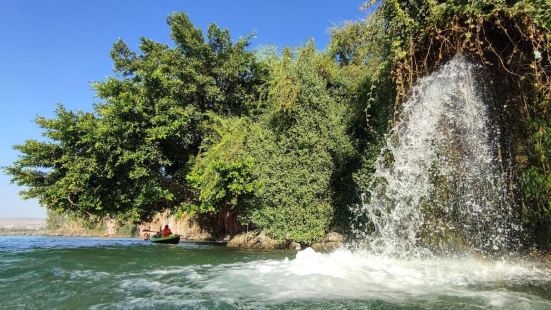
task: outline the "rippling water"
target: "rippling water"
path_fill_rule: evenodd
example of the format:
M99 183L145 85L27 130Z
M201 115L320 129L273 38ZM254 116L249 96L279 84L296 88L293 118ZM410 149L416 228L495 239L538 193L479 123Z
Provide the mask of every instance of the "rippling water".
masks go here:
M62 237L0 237L0 309L54 309L123 309L128 308L155 309L280 309L366 309L472 308L551 309L551 271L526 262L514 263L471 259L396 259L364 253L353 253L344 249L328 254L317 253L310 249L297 252L284 251L232 250L221 246L192 243L182 243L178 245L156 245L133 239L76 238Z

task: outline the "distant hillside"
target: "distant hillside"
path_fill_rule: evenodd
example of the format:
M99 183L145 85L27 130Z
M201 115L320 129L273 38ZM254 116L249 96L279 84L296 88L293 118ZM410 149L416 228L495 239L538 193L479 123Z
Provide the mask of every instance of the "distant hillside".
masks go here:
M46 219L38 218L0 218L0 234L40 234L44 232L46 227Z
M40 218L0 218L0 228L5 229L19 229L38 230L43 230L46 226L46 219Z

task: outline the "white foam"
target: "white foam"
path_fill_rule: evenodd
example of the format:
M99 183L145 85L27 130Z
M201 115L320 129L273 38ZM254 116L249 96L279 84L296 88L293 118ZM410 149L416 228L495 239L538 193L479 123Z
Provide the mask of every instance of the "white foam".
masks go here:
M214 290L232 290L236 293L244 287L263 298L274 299L294 296L302 298L317 297L379 298L386 296L389 301L403 300L415 296L443 296L466 297L471 296L484 297L478 291L481 286L501 286L505 284L517 284L541 281L549 281L551 274L548 270L541 270L532 266L512 264L502 261L483 261L467 258L462 260L437 258L407 260L375 255L368 253L355 253L342 249L329 254L318 253L309 248L298 253L296 259L279 261L260 261L242 264L217 266L208 288Z
M377 255L367 252L352 252L346 249L340 249L330 254L318 253L311 249L306 249L297 253L296 259L268 260L210 266L191 266L172 269L170 273L159 271L148 273L149 279L132 279L123 281L120 286L135 298L136 292L145 289L150 290L152 295L162 299L171 300L176 295L183 299L214 295L218 299L223 299L229 304L245 300L259 304L282 303L297 300L333 300L342 298L356 300L382 300L393 304L432 300L457 300L466 301L475 306L513 307L522 305L551 307L551 303L534 294L518 290L519 287L534 286L544 287L551 285L551 271L539 268L529 263L512 263L505 261L478 260L473 258L455 259L440 258L412 259L402 259Z

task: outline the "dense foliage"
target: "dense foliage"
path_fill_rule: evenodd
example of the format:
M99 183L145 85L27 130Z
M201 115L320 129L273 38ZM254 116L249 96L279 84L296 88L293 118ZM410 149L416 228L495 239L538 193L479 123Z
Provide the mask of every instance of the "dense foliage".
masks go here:
M245 220L262 229L278 239L287 239L306 243L321 239L329 228L336 209L346 207L332 202L334 191L333 183L340 182L340 173L355 151L347 133L347 81L342 78L338 68L329 56L315 52L313 41L295 52L286 49L280 58L273 57L269 62L271 77L268 83L268 95L266 112L253 127L247 149L255 163L254 175L264 186L249 203L251 207L243 215Z
M331 43L325 51L317 51L312 41L297 49L284 49L280 54L268 51L253 52L248 49L249 37L232 42L229 31L212 24L205 35L193 26L185 14L174 14L168 19L175 47L143 38L138 54L121 41L116 42L111 53L115 66L115 76L95 84L100 102L92 113L70 112L60 106L54 119L38 118L36 123L43 128L46 141L29 141L15 147L23 154L7 171L16 183L28 187L23 193L24 198L36 198L49 209L91 219L119 218L123 220L144 221L157 212L169 209L212 219L204 222L222 233L236 233L246 228L263 230L276 239L310 243L320 240L330 230L346 231L351 220L349 208L360 202L361 193L369 186L374 162L384 138L412 84L456 54L464 54L488 66L495 76L505 77L496 92L506 94L507 111L503 127L510 135L510 141L503 141L516 163L511 178L519 185L518 200L527 229L533 233L551 227L551 142L549 34L550 20L548 0L418 1L383 0L365 2L378 8L366 20L347 23L331 31Z

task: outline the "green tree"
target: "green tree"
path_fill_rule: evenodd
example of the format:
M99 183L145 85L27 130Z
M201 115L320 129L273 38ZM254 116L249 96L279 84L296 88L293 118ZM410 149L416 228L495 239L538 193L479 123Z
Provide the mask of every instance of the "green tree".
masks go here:
M245 145L247 141L248 128L251 126L246 118L224 118L211 114L211 120L208 124L209 131L202 143L201 151L197 156L192 169L187 178L189 182L196 192L197 202L183 205L183 210L189 214L202 213L208 213L223 214L224 216L218 225L223 226L226 233L236 232L239 228L237 216L244 206L244 201L260 190L260 182L253 177L254 165L253 158L247 155L245 151Z
M138 221L147 219L157 212L175 207L183 202L195 198L186 178L204 135L204 123L207 113L238 116L256 113L260 87L263 83L265 70L259 65L253 53L246 50L250 37L232 42L228 30L223 30L214 24L210 25L205 38L199 29L195 28L185 14L177 13L168 18L175 47L142 38L139 53L134 52L121 40L115 43L111 53L117 75L94 85L101 102L95 108L95 113L74 113L59 107L55 119L37 118L37 124L43 128L46 142L30 141L15 147L23 154L12 166L5 169L16 184L28 187L23 193L24 198L38 198L42 205L60 212L67 212L94 219L121 217Z

